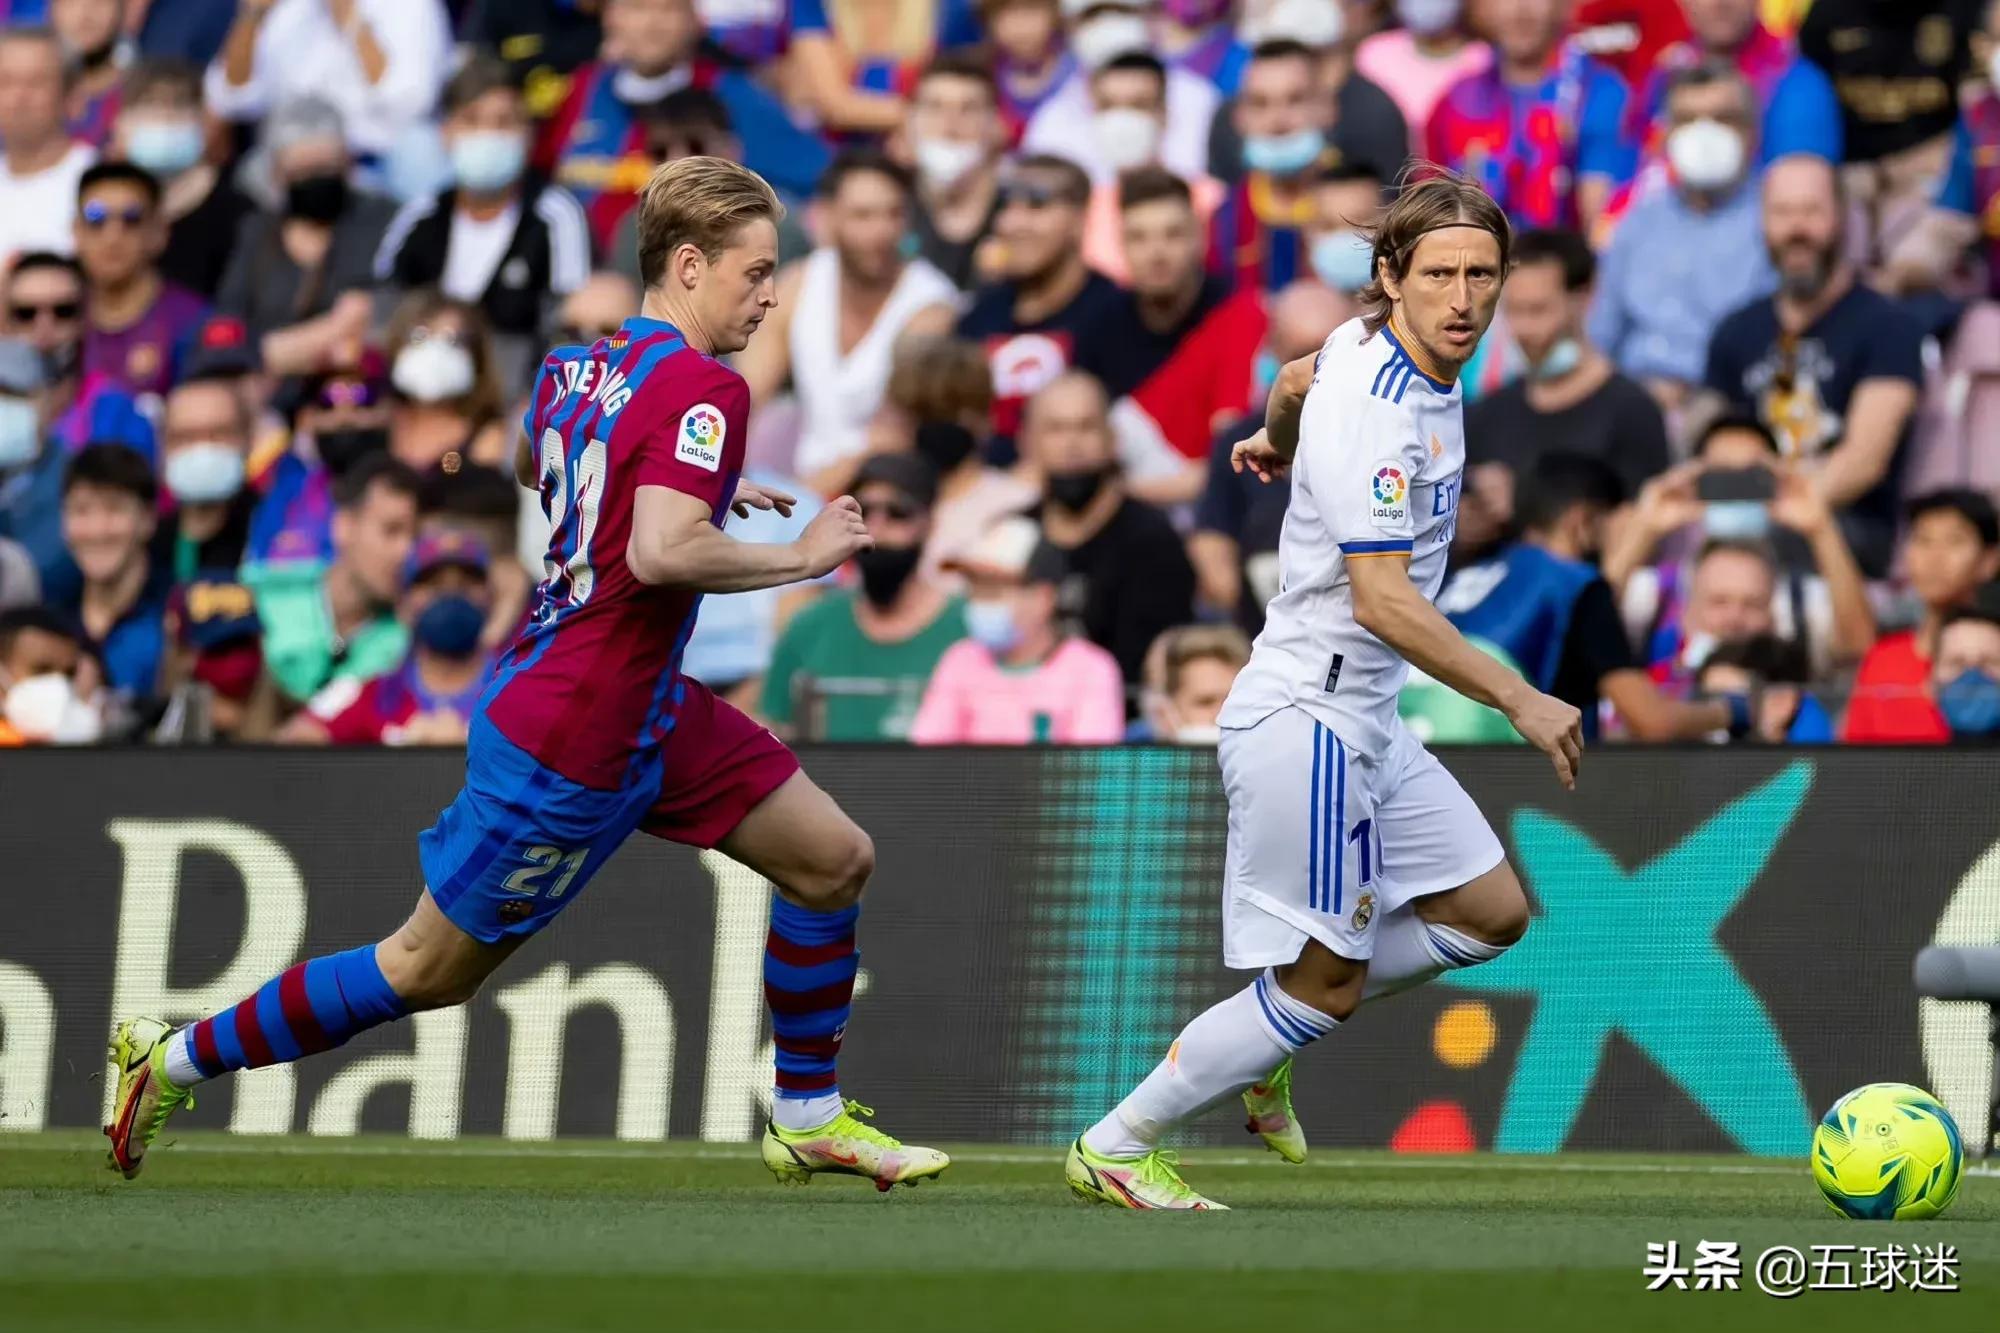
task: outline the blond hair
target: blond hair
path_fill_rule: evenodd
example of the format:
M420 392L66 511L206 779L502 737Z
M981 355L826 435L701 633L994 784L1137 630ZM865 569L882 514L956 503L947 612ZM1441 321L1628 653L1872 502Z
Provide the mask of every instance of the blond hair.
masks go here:
M657 286L673 253L683 244L695 244L711 261L718 257L744 225L761 218L777 224L786 212L772 188L760 175L733 161L713 156L694 156L668 162L654 171L642 191L637 231L640 278L645 289Z
M1371 234L1373 249L1372 279L1357 295L1369 334L1379 333L1387 324L1394 305L1381 278L1385 268L1399 282L1408 277L1415 250L1424 236L1450 226L1467 226L1488 231L1497 240L1503 274L1509 266L1513 236L1505 212L1476 181L1428 162L1416 162L1404 174L1400 193Z
M1233 671L1239 671L1248 661L1251 649L1250 642L1242 630L1231 624L1184 626L1169 630L1161 636L1161 691L1170 697L1178 691L1186 669L1197 661L1217 660Z

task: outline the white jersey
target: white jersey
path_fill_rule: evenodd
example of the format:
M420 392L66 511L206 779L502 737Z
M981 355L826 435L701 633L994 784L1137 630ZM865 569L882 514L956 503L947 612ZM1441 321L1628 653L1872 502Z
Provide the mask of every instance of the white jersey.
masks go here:
M1355 623L1348 561L1372 557L1408 555L1410 577L1427 599L1436 600L1455 528L1465 454L1461 389L1428 376L1390 330L1370 336L1359 318L1336 328L1321 349L1303 411L1279 553L1280 590L1267 607L1265 626L1219 717L1224 729L1247 729L1283 707L1296 706L1327 726L1350 751L1375 758L1387 754L1396 731L1397 698L1410 669L1400 655Z

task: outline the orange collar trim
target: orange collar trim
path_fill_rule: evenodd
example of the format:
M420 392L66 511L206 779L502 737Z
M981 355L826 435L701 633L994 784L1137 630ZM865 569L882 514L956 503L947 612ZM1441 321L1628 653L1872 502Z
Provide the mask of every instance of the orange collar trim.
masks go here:
M1431 359L1420 343L1406 334L1392 314L1388 322L1387 331L1390 337L1410 360L1417 370L1447 392L1457 379L1456 373L1445 373Z

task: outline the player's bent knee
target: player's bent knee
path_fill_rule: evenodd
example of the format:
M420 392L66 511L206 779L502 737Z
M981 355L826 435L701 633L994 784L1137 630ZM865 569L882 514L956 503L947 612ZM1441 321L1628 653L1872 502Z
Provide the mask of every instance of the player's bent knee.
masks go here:
M436 947L431 941L411 938L408 932L400 932L379 944L376 957L385 979L410 1012L447 1008L466 1003L477 994L491 969L471 964L461 953Z
M1524 887L1508 862L1502 861L1492 870L1457 891L1420 904L1419 911L1426 919L1450 926L1483 943L1502 949L1512 946L1524 937L1531 919Z
M857 826L849 824L844 837L831 842L817 864L794 887L803 904L815 910L836 911L852 906L859 901L875 867L875 852L872 838Z

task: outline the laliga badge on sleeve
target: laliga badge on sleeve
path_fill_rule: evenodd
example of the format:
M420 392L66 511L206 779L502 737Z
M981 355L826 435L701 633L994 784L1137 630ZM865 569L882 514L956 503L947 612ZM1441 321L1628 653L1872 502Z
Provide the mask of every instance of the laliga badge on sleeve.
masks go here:
M712 473L720 470L726 431L725 421L721 410L710 403L701 402L688 409L681 419L677 440L676 459Z
M1368 479L1369 516L1375 527L1387 529L1401 527L1410 522L1409 483L1403 464L1393 460L1382 460L1377 463Z

